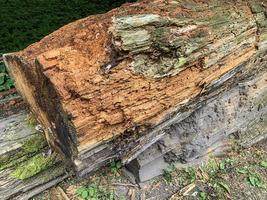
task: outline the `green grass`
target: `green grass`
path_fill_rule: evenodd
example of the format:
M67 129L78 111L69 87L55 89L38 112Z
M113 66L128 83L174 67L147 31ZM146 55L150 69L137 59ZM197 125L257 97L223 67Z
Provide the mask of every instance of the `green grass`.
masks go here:
M91 177L89 182L86 184L82 186L78 187L77 191L76 189L76 193L81 199L88 200L103 200L101 199L110 200L125 200L125 196L117 195L114 189L112 188L111 183L111 182L115 180L119 181L118 180L117 178L121 176L121 171L122 165L121 161L116 160L118 161L113 160L110 165L110 166L101 171L101 175Z
M122 165L121 161L117 161L113 160L110 165L110 169L112 173L117 174L122 167Z
M163 177L167 182L168 184L186 187L189 185L196 185L194 191L196 191L190 195L194 196L194 193L200 200L223 199L229 199L233 194L234 196L237 189L236 186L240 185L241 188L247 188L260 191L260 190L264 191L267 189L266 182L266 177L265 173L267 168L267 164L266 155L264 150L258 151L252 148L247 150L245 149L239 149L240 152L234 151L228 156L224 158L217 158L211 157L208 162L198 167L194 168L187 168L180 170L173 169L164 171Z
M97 200L99 199L114 200L116 199L115 195L113 191L108 191L97 184L91 184L86 187L80 187L76 192L80 198L81 197L83 199L92 199Z
M100 169L89 177L82 180L77 178L70 178L60 184L70 199L74 199L78 196L82 199L99 200L103 199L112 200L138 199L145 196L145 199L166 199L167 195L171 200L182 199L188 200L190 199L207 200L220 199L218 200L257 199L265 199L267 192L267 150L265 143L245 149L238 145L234 144L232 150L222 157L215 157L211 155L208 161L200 165L184 168L176 168L175 164L170 165L164 172L162 176L160 176L149 182L143 183L140 188L130 182L123 174L123 170L120 170L121 166L121 162L115 160L108 166ZM34 200L47 200L53 192L48 191L39 195Z

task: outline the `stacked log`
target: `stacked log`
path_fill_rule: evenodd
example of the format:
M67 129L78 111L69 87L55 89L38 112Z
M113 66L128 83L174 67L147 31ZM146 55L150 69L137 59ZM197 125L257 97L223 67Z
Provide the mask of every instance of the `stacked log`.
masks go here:
M241 130L255 119L260 123L260 118L266 118L266 75L267 29L267 0L221 0L199 1L144 0L134 4L127 4L106 14L88 17L65 26L22 51L4 55L5 62L16 83L17 88L45 130L46 137L51 147L62 154L75 168L79 175L84 175L115 159L121 159L125 165L140 156L145 150L149 151L163 141L167 147L159 154L167 160L173 155L175 161L182 159L186 163L198 157L216 142L221 141L236 131ZM171 134L177 134L173 142L166 143ZM254 91L248 88L256 86L259 88ZM243 110L239 108L240 104L244 106ZM259 106L265 108L256 110ZM262 132L260 138L264 137Z
M0 180L0 195L3 200L11 199L22 200L28 199L53 186L70 176L70 173L67 173L65 165L55 153L49 155L49 148L43 134L30 125L29 115L28 111L21 109L20 111L14 114L7 116L4 119L0 114Z

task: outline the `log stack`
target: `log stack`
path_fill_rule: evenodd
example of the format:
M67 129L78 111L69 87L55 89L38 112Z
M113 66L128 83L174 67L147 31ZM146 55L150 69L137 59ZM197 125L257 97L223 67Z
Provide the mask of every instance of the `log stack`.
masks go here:
M161 157L167 163L174 161L190 162L199 157L214 144L227 138L231 133L246 132L246 127L252 128L251 123L260 124L261 127L266 127L266 81L267 61L266 57L267 47L267 0L218 0L200 1L144 0L137 3L124 5L103 15L90 16L65 26L22 51L4 55L4 60L16 83L16 87L44 128L47 140L52 148L61 153L76 170L79 175L84 175L115 159L121 159L124 164L130 163L130 168L135 173L148 163ZM247 136L248 143L265 137L266 133L257 128L260 133L251 139ZM152 153L161 146L161 151L143 162L143 155Z

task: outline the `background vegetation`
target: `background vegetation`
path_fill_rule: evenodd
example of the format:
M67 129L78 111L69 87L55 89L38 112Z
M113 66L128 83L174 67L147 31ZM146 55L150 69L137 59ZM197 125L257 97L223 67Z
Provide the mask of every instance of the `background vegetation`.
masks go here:
M133 2L136 0L0 0L0 56L5 53L18 51L37 41L62 26L68 23L87 16L95 14L107 12L107 11L119 6L123 3L128 2ZM9 89L13 84L8 75L3 65L0 62L0 92Z

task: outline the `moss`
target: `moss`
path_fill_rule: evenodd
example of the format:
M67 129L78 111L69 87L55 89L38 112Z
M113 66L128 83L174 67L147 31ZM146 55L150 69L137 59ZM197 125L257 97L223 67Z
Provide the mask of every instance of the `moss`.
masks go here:
M0 156L0 170L4 170L4 169L12 167L17 165L22 162L23 162L33 155L38 153L47 146L47 143L43 134L39 133L36 134L25 141L23 142L22 147L15 152L12 152L12 154L6 154L2 156Z
M44 170L36 176L34 178L40 179L44 182L46 182L52 179L54 179L54 178L64 174L66 171L66 167L63 162L58 162L54 164L50 167L46 169L48 170ZM28 178L30 179L26 179L29 181L31 181L31 178Z
M38 125L38 123L34 116L31 114L29 114L26 119L27 124L31 127L34 127Z
M11 159L6 158L8 159L4 162L1 162L0 167L0 171L5 169L10 168L17 165L22 162L26 161L28 158L28 156L26 155L22 155L18 154L21 156L14 155L16 156L12 157L12 159Z
M41 134L37 134L33 136L27 140L23 143L22 148L26 153L31 153L36 152L42 149L46 146L47 146L47 143L43 134L39 133Z
M40 153L41 154L38 154L33 157L25 162L22 163L18 166L16 168L14 172L12 172L11 176L22 180L26 179L33 176L46 169L50 167L55 163L57 159L55 158L57 157L56 154L52 154L51 156L47 156L47 157Z

